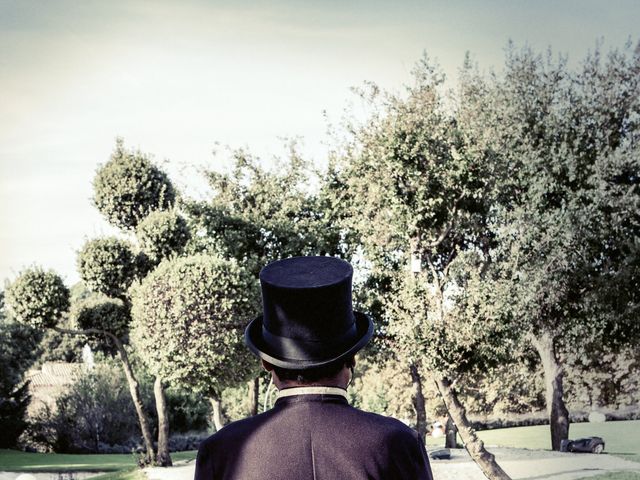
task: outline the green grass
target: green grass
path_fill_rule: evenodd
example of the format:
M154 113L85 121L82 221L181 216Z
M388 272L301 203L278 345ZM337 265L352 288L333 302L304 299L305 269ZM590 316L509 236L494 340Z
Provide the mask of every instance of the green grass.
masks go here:
M113 472L133 469L137 466L138 454L51 454L29 453L11 450L0 449L0 470L9 471L55 472L90 471ZM195 451L172 453L173 462L194 459L196 455ZM120 480L137 480L133 477L124 477Z
M579 480L640 480L640 473L632 472L614 472L610 473L588 477Z
M570 428L569 437L573 439L589 436L601 436L605 441L605 452L633 461L640 462L640 420L625 421L598 423L581 423L571 424ZM551 450L549 425L540 426L520 427L482 431L478 432L479 437L489 446L494 445L498 446L544 450ZM426 445L432 447L442 447L444 439L433 439L429 437Z

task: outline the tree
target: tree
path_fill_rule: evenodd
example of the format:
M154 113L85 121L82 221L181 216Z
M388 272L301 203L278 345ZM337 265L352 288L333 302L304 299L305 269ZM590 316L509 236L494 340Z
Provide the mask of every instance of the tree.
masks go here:
M119 138L116 142L116 147L109 161L99 169L93 182L94 190L94 204L110 223L120 228L127 229L134 229L151 211L169 209L175 203L176 193L166 174L152 163L148 156L138 151L126 150L123 140Z
M638 153L640 102L640 50L628 46L622 51L613 50L604 60L598 47L577 70L570 70L565 59L538 55L528 48L517 50L511 46L508 51L504 74L486 83L487 117L483 129L502 165L505 181L496 209L497 241L496 262L502 270L504 317L509 318L536 350L544 368L552 447L558 451L562 440L568 438L569 416L564 401L562 354L566 351L584 355L591 349L614 348L622 341L637 341L638 243L639 228Z
M153 445L148 422L140 395L138 383L134 375L127 353L121 340L111 332L95 327L104 325L96 325L80 330L66 330L57 326L69 308L69 291L59 276L52 271L45 271L37 267L22 272L17 279L7 287L7 302L17 320L39 330L46 328L53 328L61 333L87 336L98 335L108 337L119 353L137 414L147 451L147 461L152 463L154 454ZM104 322L102 316L85 314Z
M208 201L190 201L183 204L190 222L192 232L196 232L186 250L193 252L207 252L234 259L252 272L256 279L261 268L270 262L285 257L305 255L333 255L347 257L351 254L341 236L336 217L337 211L331 209L326 197L321 190L313 188L313 176L307 164L296 151L295 144L291 144L287 158L279 161L271 170L262 167L259 160L243 150L234 151L231 171L224 173L210 171L206 174L214 193ZM259 378L250 380L248 388L252 411L257 413L259 400L258 395Z
M166 260L133 289L133 329L132 334L135 346L142 351L152 373L173 385L184 387L205 394L213 400L214 411L223 388L256 375L256 362L242 343L244 327L259 309L259 294L256 281L252 274L241 268L236 262L209 255L197 255Z
M118 338L121 342L125 340L130 319L131 300L128 290L134 280L142 278L165 257L179 254L189 238L186 222L176 211L165 211L175 205L176 193L166 174L152 163L147 156L138 151L126 150L122 140L118 138L115 150L108 162L99 168L94 181L94 203L112 224L127 232L135 231L141 250L136 252L131 242L115 238L100 238L88 241L78 255L78 267L82 280L90 290L121 301L124 309L118 308L117 315L123 319ZM154 389L159 426L157 456L151 451L157 463L164 466L171 465L168 443L169 423L166 398L161 377L156 379ZM150 436L148 421L137 388L137 381L129 367L127 375L145 439ZM104 311L115 312L115 304L107 302L101 305L97 304L85 308L87 320L98 321ZM152 447L150 440L147 446Z
M77 261L78 271L83 282L90 291L95 292L127 302L128 297L127 290L138 274L137 268L138 264L137 257L133 250L133 246L129 242L113 237L106 237L87 241L78 253Z
M5 311L4 304L4 292L0 292L0 429L3 433L0 439L0 448L14 448L19 435L25 430L27 424L25 417L30 398L28 390L28 382L24 382L24 374L34 361L38 347L39 334L35 330L12 320Z
M501 324L483 302L482 278L487 274L492 236L488 223L493 192L492 152L470 127L465 108L471 106L477 94L471 89L461 91L454 111L446 109L441 92L444 78L425 58L414 71L415 85L407 90L406 98L395 95L380 96L376 88L372 89L370 117L361 125L349 125L347 131L355 132L336 155L334 161L335 204L343 206L349 214L343 227L354 231L348 238L357 238L373 279L384 287L379 305L383 320L382 336L390 336L394 349L415 378L427 369L433 378L470 454L489 478L508 478L472 430L454 386L456 378L471 366L496 357L505 346L487 341L502 334ZM412 262L417 273L407 270Z
M277 259L300 255L324 255L349 256L346 246L341 240L341 233L335 221L334 213L328 208L324 197L311 186L312 176L307 164L300 156L292 143L287 159L279 161L271 171L260 166L260 160L239 149L233 152L234 165L229 173L209 171L207 176L214 193L208 201L185 202L185 209L193 225L192 230L199 233L190 247L192 251L212 251L248 263L256 275L264 265Z

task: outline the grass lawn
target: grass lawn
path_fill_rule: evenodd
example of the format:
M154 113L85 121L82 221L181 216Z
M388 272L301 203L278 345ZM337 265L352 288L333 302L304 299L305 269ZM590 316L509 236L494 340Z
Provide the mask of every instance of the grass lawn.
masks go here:
M134 469L137 465L138 454L51 454L29 453L11 450L0 449L0 470L5 471L58 472L85 471L97 471L112 472ZM171 454L173 461L187 460L194 459L196 455L195 450L185 452L176 452ZM134 477L126 477L126 480L135 480ZM118 479L125 480L125 476Z
M640 462L640 420L624 421L598 423L580 423L570 424L569 438L574 439L589 436L601 436L605 442L605 452L633 461ZM493 430L479 431L478 434L487 446L495 445L500 446L544 450L551 450L550 433L548 424L539 426L519 427ZM433 439L429 437L426 445L432 447L441 447L444 443L444 439ZM628 477L634 479L637 477Z
M580 480L640 480L640 473L632 472L613 472L611 473L588 477Z

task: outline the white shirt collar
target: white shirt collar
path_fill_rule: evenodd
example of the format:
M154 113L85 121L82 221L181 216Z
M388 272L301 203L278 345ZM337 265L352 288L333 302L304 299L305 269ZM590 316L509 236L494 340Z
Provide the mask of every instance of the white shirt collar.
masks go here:
M310 386L308 387L296 387L283 389L278 392L276 399L290 396L301 395L315 395L319 394L324 395L338 395L343 397L347 400L347 395L346 390L338 387L320 386Z

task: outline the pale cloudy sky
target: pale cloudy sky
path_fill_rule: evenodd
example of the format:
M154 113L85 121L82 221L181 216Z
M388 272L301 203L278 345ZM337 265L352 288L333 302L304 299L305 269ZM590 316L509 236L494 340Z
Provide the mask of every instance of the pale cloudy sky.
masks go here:
M244 146L266 159L281 151L283 137L303 137L304 152L317 163L324 163L326 122L322 111L337 120L351 97L349 88L370 80L390 89L400 89L423 51L436 58L451 78L469 50L483 68L500 67L507 40L567 54L576 62L603 37L605 48L622 46L628 38L637 41L640 22L640 2L636 0L604 1L585 0L397 1L194 1L0 0L0 285L33 263L60 272L70 285L79 279L75 269L75 253L87 239L113 232L91 204L91 182L98 165L107 161L117 135L124 137L126 144L153 154L187 195L204 193L196 167L221 168L211 153L217 143L234 147Z

